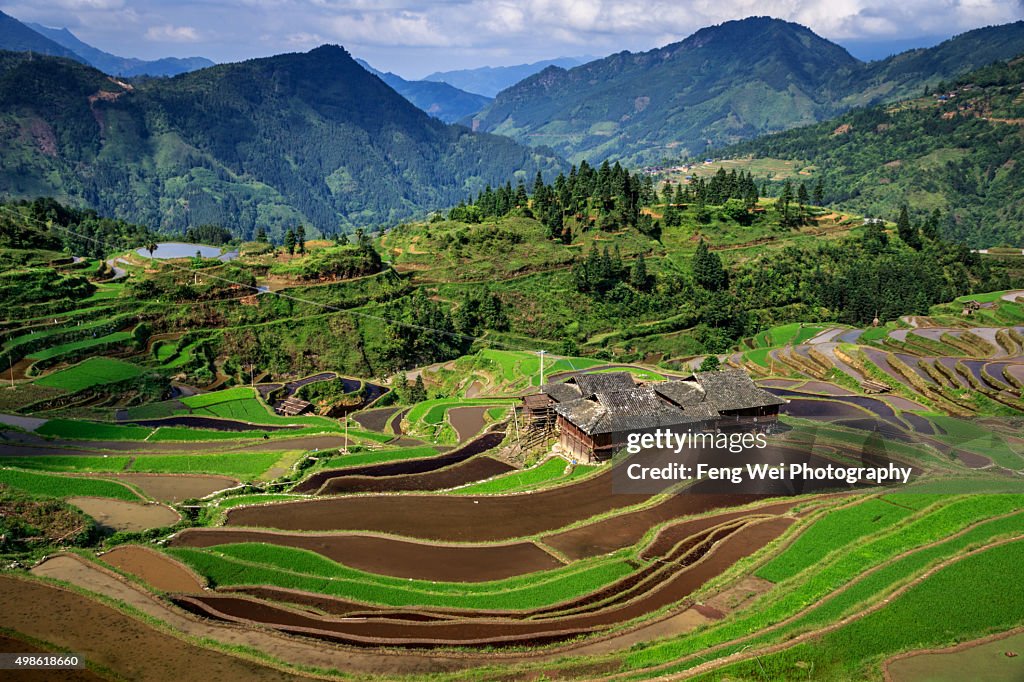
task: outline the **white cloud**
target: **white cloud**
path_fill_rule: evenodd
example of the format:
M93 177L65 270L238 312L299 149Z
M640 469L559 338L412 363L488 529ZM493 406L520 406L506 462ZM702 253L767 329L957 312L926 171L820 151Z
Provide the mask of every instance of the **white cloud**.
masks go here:
M145 37L150 40L161 42L183 43L196 42L200 41L200 34L196 28L189 26L177 26L169 24L165 24L157 26L152 26L146 30Z
M1024 17L1024 0L745 0L175 0L0 0L0 8L20 19L81 30L81 38L111 52L152 57L180 49L225 61L309 48L323 42L338 42L377 65L407 75L482 64L509 64L558 56L646 50L679 40L702 27L754 15L767 15L801 23L831 40L888 40L949 35L986 25L1010 22Z

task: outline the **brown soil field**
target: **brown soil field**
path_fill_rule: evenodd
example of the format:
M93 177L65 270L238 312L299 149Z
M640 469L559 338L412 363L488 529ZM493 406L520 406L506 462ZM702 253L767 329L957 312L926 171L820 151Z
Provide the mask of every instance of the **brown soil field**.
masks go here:
M100 556L102 561L120 570L138 577L158 590L169 592L202 592L205 588L205 583L190 570L169 556L145 547L134 545L122 545Z
M505 435L500 432L489 432L458 448L437 456L358 466L341 469L332 469L316 472L301 482L294 488L295 492L313 493L328 485L337 485L337 479L349 477L377 477L400 476L430 472L466 460L475 455L480 454L497 446Z
M485 407L459 407L448 410L448 417L449 421L458 434L459 442L467 441L482 430L486 424L486 414L489 408Z
M376 532L416 538L458 542L484 542L504 540L555 531L577 522L624 507L637 505L651 499L652 495L616 493L609 469L570 485L560 486L532 493L497 496L354 496L281 503L268 507L240 507L228 511L226 525L312 531L343 530ZM767 497L785 494L784 490L765 489L749 494L715 493L715 483L707 480L689 488L686 493L672 496L671 511L663 511L663 519L700 514L723 507L742 505ZM805 461L810 455L797 452ZM630 539L621 546L636 542Z
M5 670L3 676L4 682L48 682L58 678L63 682L101 682L104 678L87 669L69 669L60 671L46 670ZM53 649L45 650L38 647L7 636L0 636L0 653L50 654L61 653Z
M552 619L515 621L474 619L468 622L456 621L406 622L367 618L336 620L239 597L205 595L190 597L184 596L174 601L183 607L230 621L256 621L284 631L359 645L378 644L424 647L457 645L468 646L557 642L624 622L682 600L706 582L781 534L792 523L792 519L776 518L742 527L721 540L699 561L682 569L631 600L605 608Z
M111 670L126 679L139 682L175 680L179 682L207 682L215 680L283 681L303 678L246 660L196 646L159 631L147 624L129 617L112 608L65 589L0 575L0 608L4 626L29 637L52 643L56 647L80 654L89 662ZM47 679L56 679L52 672Z
M378 432L384 432L388 422L393 415L400 409L396 407L385 407L358 412L352 415L356 422L365 429Z
M476 498L453 496L359 496L313 500L273 505L273 509L265 507L243 507L230 510L227 515L227 525L278 528L286 530L337 530L374 531L424 539L478 542L511 539L555 529L598 514L643 502L649 496L613 495L611 475L607 471L574 484L528 494Z
M578 528L544 537L542 541L572 560L578 560L612 552L637 543L650 528L688 513L686 509L692 505L689 494L672 495L656 506L620 515ZM652 544L644 552L644 556L657 556L663 554L674 544L686 537L703 531L714 526L753 514L784 514L801 500L791 500L747 510L729 512L683 521L660 532ZM732 504L741 504L757 500L753 495L748 499L738 500Z
M152 617L159 619L175 630L196 637L213 639L228 645L256 648L271 656L293 664L365 674L419 674L467 668L485 661L468 659L464 657L421 656L410 652L398 655L392 652L365 651L335 647L322 642L303 641L270 632L225 625L197 619L157 598L143 588L78 556L62 554L53 557L32 569L32 573L66 581L76 586L124 602ZM139 642L141 637L133 635L125 638L114 637L109 641L97 642L97 646L110 647L118 654L123 652L125 642ZM58 614L45 626L63 628L65 621ZM211 678L216 680L261 679L229 675ZM4 594L0 589L0 613L4 613ZM139 679L165 680L170 677L151 676ZM84 625L78 632L91 633ZM88 653L77 647L68 647L82 653ZM94 603L85 599L88 609ZM130 680L138 679L130 675L124 676ZM75 618L69 618L66 622L75 623ZM33 636L31 631L23 630L27 634Z
M208 547L221 544L252 542L273 544L310 550L350 567L378 574L415 579L458 582L484 582L559 567L563 564L533 543L525 542L479 546L445 545L405 541L386 537L358 535L287 534L222 528L220 529L189 529L175 536L169 544L175 547Z
M103 478L116 478L137 487L150 497L164 502L175 503L192 498L201 498L218 491L238 485L238 480L224 476L181 474L172 475L159 474L119 473L117 474L104 474Z
M331 494L410 491L433 491L444 490L491 478L515 470L512 465L481 455L437 470L424 473L383 477L351 476L331 478L320 490L319 494ZM451 453L441 456L450 457Z
M100 526L117 531L139 531L173 525L181 519L178 513L171 509L162 505L127 502L113 499L94 497L70 497L67 502L79 508L94 519Z
M407 408L394 417L391 423L393 432L398 436L405 435L402 426L402 422L410 410L412 408Z

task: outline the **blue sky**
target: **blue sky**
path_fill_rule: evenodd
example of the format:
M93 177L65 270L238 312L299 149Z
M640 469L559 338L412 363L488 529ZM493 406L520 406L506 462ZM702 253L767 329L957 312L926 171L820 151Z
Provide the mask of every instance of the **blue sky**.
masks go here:
M217 61L232 61L290 51L303 51L325 42L339 43L377 67L414 79L436 70L522 63L561 56L604 55L624 50L641 51L677 41L703 26L752 15L769 15L802 23L826 38L851 46L854 53L883 57L890 46L929 45L946 36L983 26L1024 19L1024 0L669 0L187 0L172 2L153 0L0 0L0 9L21 20L70 29L88 43L115 54L145 58L168 56L204 56Z

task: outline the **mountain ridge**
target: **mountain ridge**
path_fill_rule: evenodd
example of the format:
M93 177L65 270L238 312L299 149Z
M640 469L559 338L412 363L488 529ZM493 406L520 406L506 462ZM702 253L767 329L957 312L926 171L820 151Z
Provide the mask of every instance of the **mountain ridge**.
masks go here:
M491 98L462 90L444 82L407 80L391 72L383 72L373 67L364 60L357 58L356 62L368 71L382 80L388 85L420 109L433 116L447 123L454 123L474 114L491 102Z
M465 91L492 98L500 91L552 65L563 67L578 66L594 59L593 57L561 57L530 63L497 67L485 66L477 68L434 72L424 77L422 81L444 82Z
M114 55L86 43L65 27L57 29L30 22L24 25L70 50L101 71L110 75L125 77L144 76L172 76L206 67L212 66L216 63L204 57L189 57L185 58L167 57L154 60L148 60Z
M499 93L489 107L465 122L476 129L507 135L524 143L549 145L571 160L597 161L614 157L630 163L654 163L665 157L701 154L707 145L717 146L826 119L848 109L906 95L923 84L948 78L1024 49L1024 22L970 31L933 47L875 62L863 62L850 55L846 49L819 36L805 26L768 17L751 17L701 29L681 41L641 53L621 52L568 70L550 67Z
M523 178L565 167L560 160L501 137L474 134L464 127L447 125L427 115L357 64L342 47L325 45L314 50L215 66L171 78L142 81L125 87L93 68L61 58L30 58L22 53L0 53L0 115L9 125L1 143L0 192L12 197L50 196L98 209L101 213L174 231L208 223L227 225L241 236L251 236L259 225L276 235L301 222L324 234L361 225L387 224L454 204L489 183L496 184L518 172Z

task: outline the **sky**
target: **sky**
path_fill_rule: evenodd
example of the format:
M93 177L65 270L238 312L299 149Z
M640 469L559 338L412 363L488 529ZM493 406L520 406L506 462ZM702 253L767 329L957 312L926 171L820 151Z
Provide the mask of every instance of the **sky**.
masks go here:
M517 64L564 56L602 56L624 50L643 51L681 40L701 27L754 15L768 15L804 24L820 35L844 45L860 58L879 58L908 47L932 45L949 36L978 27L1024 19L1024 0L673 0L58 0L0 0L0 9L22 21L67 28L89 44L117 55L144 58L202 56L221 62L307 50L324 43L338 43L379 69L393 71L407 78L420 78L434 71Z

